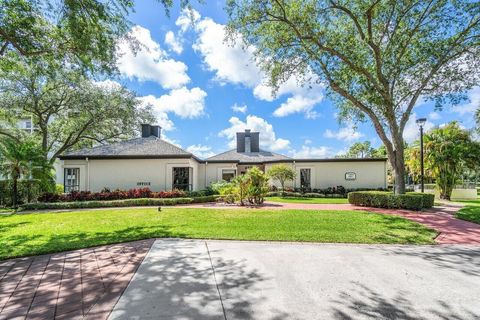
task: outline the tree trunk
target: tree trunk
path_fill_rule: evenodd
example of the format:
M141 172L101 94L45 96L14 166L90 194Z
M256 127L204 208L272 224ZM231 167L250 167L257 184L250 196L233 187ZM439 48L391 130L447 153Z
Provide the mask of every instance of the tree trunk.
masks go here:
M13 178L12 197L12 206L15 210L17 208L18 190L18 181L16 177Z
M406 190L405 173L405 168L404 155L403 144L397 147L397 149L392 152L394 153L388 153L388 157L393 170L394 178L395 179L394 184L394 193L397 195L401 194L405 194Z

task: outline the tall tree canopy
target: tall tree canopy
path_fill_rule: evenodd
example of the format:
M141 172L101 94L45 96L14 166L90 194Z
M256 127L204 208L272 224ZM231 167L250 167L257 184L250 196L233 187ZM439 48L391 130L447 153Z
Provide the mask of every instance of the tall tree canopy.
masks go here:
M117 44L118 39L125 36L129 30L128 14L133 11L135 2L131 0L74 0L2 0L0 7L0 61L18 56L48 59L52 62L65 60L76 63L90 70L112 71L115 67ZM158 0L167 11L173 4L173 0ZM188 0L182 0L181 4L186 7Z
M256 60L270 77L270 84L275 90L282 83L293 76L303 82L317 81L328 84L328 93L336 102L343 117L358 120L369 118L385 147L395 175L396 193L405 193L405 173L403 133L414 107L420 98L433 99L440 105L447 101L458 101L464 91L478 83L480 63L480 5L479 1L457 0L433 0L429 1L411 0L287 0L229 0L227 6L229 16L228 31L231 39L240 39L256 50Z
M340 156L340 157L353 158L367 158L376 157L376 151L371 145L370 141L365 141L363 142L356 142L350 146L350 147L346 154Z
M52 163L58 155L66 151L88 145L112 142L134 136L139 129L141 123L153 121L153 116L149 108L140 107L135 94L114 82L94 82L73 71L59 71L46 73L35 65L24 65L24 68L1 74L0 89L0 112L5 113L5 118L11 127L0 128L0 135L15 137L22 133L22 129L16 129L19 119L26 117L32 117L33 123L35 129L34 133L41 142L41 148Z

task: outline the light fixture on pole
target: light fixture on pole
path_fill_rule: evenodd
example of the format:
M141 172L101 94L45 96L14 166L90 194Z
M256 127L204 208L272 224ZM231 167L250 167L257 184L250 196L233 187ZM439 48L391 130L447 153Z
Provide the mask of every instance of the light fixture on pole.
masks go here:
M424 160L423 141L423 128L427 120L426 118L420 118L416 120L416 122L420 129L420 144L421 164L421 191L423 194L424 190Z

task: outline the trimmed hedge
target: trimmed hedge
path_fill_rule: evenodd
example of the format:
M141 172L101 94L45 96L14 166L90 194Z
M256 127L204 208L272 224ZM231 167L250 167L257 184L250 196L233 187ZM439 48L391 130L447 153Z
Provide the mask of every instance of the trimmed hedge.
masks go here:
M421 210L425 208L429 208L433 207L433 195L414 193L409 193L402 195L395 195L389 192L371 191L366 191L362 192L350 192L348 195L348 200L350 204L361 206L396 209Z
M406 194L411 195L418 195L423 197L423 207L426 208L432 208L434 205L435 199L435 195L430 193L413 192L409 192Z
M280 192L276 191L278 192L268 192L265 197L291 197L312 198L345 198L345 196L341 194L329 194L327 195L319 193L309 193L289 192Z
M92 208L113 207L149 206L171 206L181 204L213 202L217 200L218 196L213 195L211 196L180 198L146 198L130 199L107 201L83 201L65 202L43 203L31 203L22 205L20 210L39 210L62 209Z

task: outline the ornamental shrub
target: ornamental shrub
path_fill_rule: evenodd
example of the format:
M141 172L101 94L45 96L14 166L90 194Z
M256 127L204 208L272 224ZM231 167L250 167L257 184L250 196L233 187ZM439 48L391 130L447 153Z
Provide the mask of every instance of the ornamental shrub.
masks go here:
M215 202L219 196L213 195L211 196L188 198L187 197L181 198L145 198L129 199L105 201L82 201L62 202L46 203L42 202L25 204L21 206L21 210L45 210L66 209L89 208L114 207L146 206L170 206L180 204L202 203L209 202Z
M434 206L435 198L435 194L416 192L409 192L406 194L411 195L418 195L423 197L423 207L426 208L431 208Z
M371 191L360 191L358 192L350 192L348 195L348 200L350 204L361 206L365 206L382 208L397 209L420 210L427 208L430 204L427 200L424 205L424 195L413 194L395 195L389 192Z

